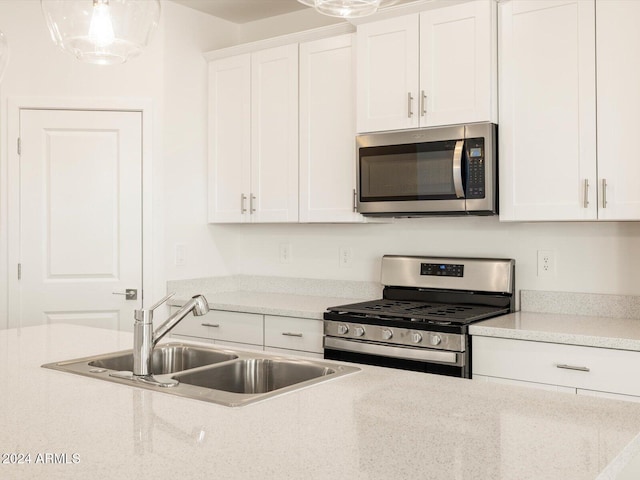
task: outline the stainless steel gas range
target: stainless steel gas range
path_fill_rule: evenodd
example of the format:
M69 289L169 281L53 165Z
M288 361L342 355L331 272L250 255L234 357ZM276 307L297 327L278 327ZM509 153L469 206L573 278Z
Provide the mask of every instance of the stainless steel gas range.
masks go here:
M328 308L324 315L324 358L467 378L471 378L471 338L468 334L468 324L514 311L515 291L515 260L508 259L423 257L386 255L382 258L381 281L384 286L382 299Z

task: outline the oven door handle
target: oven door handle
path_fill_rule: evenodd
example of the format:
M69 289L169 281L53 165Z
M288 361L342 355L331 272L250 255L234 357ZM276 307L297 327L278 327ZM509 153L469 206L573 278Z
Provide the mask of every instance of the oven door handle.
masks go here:
M453 178L455 193L457 198L464 198L464 192L462 174L462 157L464 142L463 140L458 140L455 146L453 156Z
M326 336L324 340L324 348L356 353L361 353L403 359L446 364L460 366L464 366L464 356L457 352L437 351L425 349L402 347L397 347L360 341L346 340L339 338Z

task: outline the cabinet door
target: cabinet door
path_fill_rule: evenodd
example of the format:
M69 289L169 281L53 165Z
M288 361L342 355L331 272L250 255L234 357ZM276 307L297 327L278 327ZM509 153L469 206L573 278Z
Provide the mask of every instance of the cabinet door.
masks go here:
M294 44L265 50L252 54L251 81L252 104L251 115L252 122L251 159L251 192L252 222L297 222L298 218L298 45Z
M355 36L351 34L300 44L300 127L299 131L300 151L299 160L300 174L299 218L301 222L357 222L362 216L354 212L355 164L355 86L353 41Z
M357 132L368 132L418 127L419 122L418 103L418 54L419 38L418 25L419 19L418 15L410 15L359 25L357 32Z
M499 7L500 161L500 220L576 220L595 219L597 215L596 198L595 50L595 9L593 0L516 0L500 3Z
M497 120L496 78L497 74L495 32L497 16L494 1L479 0L445 8L429 10L420 14L420 102L419 113L421 126L429 126Z
M640 31L637 24L640 17L640 2L621 0L609 0L596 2L597 56L597 100L599 200L599 218L607 220L640 220L640 189L637 184L640 177L640 166L637 141L637 135L640 128L640 88L640 57L636 54L630 54L630 47L640 45Z
M250 194L251 128L250 54L246 54L211 62L209 66L209 169L208 210L209 222L221 223L228 222L243 222L249 220L249 214L243 210L248 207L248 195Z

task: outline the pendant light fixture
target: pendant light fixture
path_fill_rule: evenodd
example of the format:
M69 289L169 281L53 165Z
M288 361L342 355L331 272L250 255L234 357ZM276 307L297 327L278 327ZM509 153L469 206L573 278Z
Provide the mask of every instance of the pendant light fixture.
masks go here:
M57 46L85 62L94 64L107 65L123 63L141 53L147 45L160 20L160 0L41 0L42 11L53 40Z
M355 18L362 17L376 13L380 8L395 4L399 0L297 0L303 4L314 8L320 13L330 16L346 18Z
M0 31L0 83L2 79L8 62L9 56L9 50L7 41L6 37L2 31Z

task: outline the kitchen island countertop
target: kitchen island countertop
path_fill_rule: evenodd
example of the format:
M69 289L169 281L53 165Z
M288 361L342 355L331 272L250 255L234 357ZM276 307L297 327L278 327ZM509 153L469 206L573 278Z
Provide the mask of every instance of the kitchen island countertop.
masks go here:
M41 364L130 348L132 337L130 333L68 325L50 325L0 331L1 418L0 443L4 462L0 463L0 478L15 479L160 479L164 478L285 479L499 479L598 479L628 478L621 472L640 450L640 404L561 394L363 365L360 372L244 407L230 408L41 368ZM30 454L31 463L15 464L10 454Z

